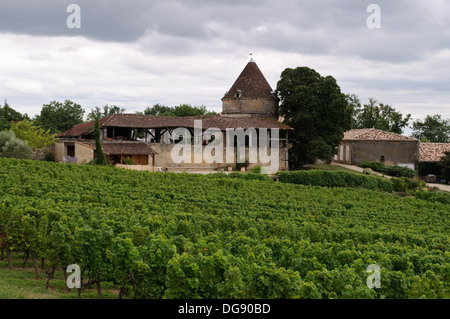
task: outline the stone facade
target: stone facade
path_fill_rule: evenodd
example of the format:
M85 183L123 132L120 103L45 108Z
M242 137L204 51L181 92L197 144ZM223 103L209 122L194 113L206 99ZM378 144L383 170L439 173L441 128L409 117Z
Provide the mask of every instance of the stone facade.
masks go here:
M242 117L246 115L251 116L255 115L258 116L263 116L276 117L277 115L278 104L277 101L269 99L223 99L223 114L227 116Z
M208 163L202 155L202 163L195 163L194 152L194 146L191 144L191 155L189 163L175 163L172 156L174 144L149 143L149 144L158 154L156 157L156 167L160 167L172 171L208 170L216 170L219 168L224 168L228 165L235 167L237 163L236 158L237 158L236 149L234 149L232 156L234 161L227 162L226 158L227 156L226 150L224 147L222 161L219 166L217 163ZM278 170L288 170L288 148L284 145L279 147L278 162ZM256 166L269 167L271 163L262 163L259 155L255 164L250 161L250 155L249 148L245 146L245 160L248 164L248 170ZM271 149L269 148L267 152L267 156L271 156ZM202 146L202 153L204 155L206 146Z
M91 148L84 145L80 143L75 143L75 156L77 159L77 164L86 164L94 160L94 150Z
M344 164L357 165L365 161L376 162L382 162L388 165L394 165L405 166L417 170L419 161L419 140L388 132L372 129L363 129L359 130L353 130L346 133L338 149L338 154L334 157L334 161Z
M225 116L237 116L241 117L250 116L264 116L277 118L278 110L278 100L274 94L272 89L257 65L252 59L246 66L232 86L222 99L222 114Z
M278 101L268 83L256 64L252 59L246 66L230 90L222 99L223 107L222 113L218 115L187 117L150 116L135 114L115 114L107 116L99 120L103 150L114 163L123 164L123 156L129 155L135 164L142 165L153 165L164 170L192 171L199 170L215 170L226 167L227 165L236 166L236 147L230 157L224 142L220 147L223 154L223 159L215 158L216 162L209 163L201 155L200 162L194 158L194 150L198 152L201 146L202 154L210 152L213 146L208 148L208 138L203 139L204 136L217 137L211 130L225 132L233 131L246 136L239 135L240 144L245 146L246 162L249 168L254 166L271 167L271 171L276 170L288 170L288 131L293 129L277 120ZM55 146L56 161L63 161L66 156L77 157L77 163L88 162L94 158L94 147L80 147L77 143L81 145L92 144L94 122L78 124L69 130L58 135L64 141ZM174 147L179 147L180 137L172 134L180 127L190 132L181 134L201 139L200 145L190 145L192 157L179 164L173 154ZM275 150L269 146L263 159L258 155L256 159L249 157L250 133L255 131L258 145L265 145L267 135L272 143L278 139L279 147ZM152 154L152 162L144 160L142 154ZM136 138L136 132L144 136L141 140ZM270 155L273 151L278 151L277 155L272 153L274 158Z

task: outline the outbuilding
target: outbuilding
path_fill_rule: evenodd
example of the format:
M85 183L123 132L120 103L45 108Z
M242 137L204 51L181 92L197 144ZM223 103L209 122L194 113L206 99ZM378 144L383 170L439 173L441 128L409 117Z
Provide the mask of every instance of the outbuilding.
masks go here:
M334 157L334 161L343 164L358 165L365 161L385 163L387 165L396 165L406 167L417 170L419 161L419 147L420 141L417 139L373 128L368 129L354 129L344 133L344 137L338 149L338 154Z

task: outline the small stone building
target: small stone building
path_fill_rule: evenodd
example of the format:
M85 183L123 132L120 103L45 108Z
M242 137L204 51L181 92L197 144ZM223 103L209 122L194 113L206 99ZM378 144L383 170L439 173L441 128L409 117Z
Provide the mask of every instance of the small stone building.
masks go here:
M334 161L343 164L357 165L365 161L377 162L381 162L387 165L397 165L411 168L417 171L419 160L419 140L401 135L372 128L370 129L356 129L345 132L344 137L338 149L338 154L334 157Z
M419 176L426 181L432 183L438 181L439 177L440 177L442 168L438 164L442 157L445 156L445 152L450 152L450 143L420 143L419 150L420 155L419 160Z

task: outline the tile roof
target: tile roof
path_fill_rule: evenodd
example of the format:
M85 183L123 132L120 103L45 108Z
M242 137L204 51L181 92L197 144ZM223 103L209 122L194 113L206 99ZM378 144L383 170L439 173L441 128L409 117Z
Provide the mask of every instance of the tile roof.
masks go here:
M266 79L257 65L252 59L246 66L237 79L229 91L225 95L221 100L228 99L237 99L236 94L239 89L241 93L240 99L267 99L276 100L275 96L272 93L272 89Z
M419 160L423 162L429 162L440 161L440 158L445 155L444 152L449 151L450 151L450 143L420 143L419 148Z
M418 141L417 139L390 132L372 128L367 129L355 129L345 132L343 140L367 140L388 141Z
M194 128L194 120L202 120L202 129L213 128L217 128L224 131L228 128L241 128L245 129L252 128L277 128L283 130L292 130L292 128L280 122L275 118L265 117L228 117L220 115L182 117L153 116L134 114L114 114L101 119L99 123L101 127L126 127L146 129L171 128L176 128L180 127L189 128ZM77 137L93 132L95 122L90 122L77 125L69 130L58 135L57 138L68 137Z
M70 129L57 135L56 137L58 138L65 137L75 137L79 136L93 132L95 124L94 120L93 122L88 122L79 124L74 126ZM113 116L114 115L109 115L99 120L99 125L101 126Z
M102 141L102 148L106 155L143 155L158 154L147 144L142 142L136 141ZM77 142L91 148L95 149L95 141L81 141Z

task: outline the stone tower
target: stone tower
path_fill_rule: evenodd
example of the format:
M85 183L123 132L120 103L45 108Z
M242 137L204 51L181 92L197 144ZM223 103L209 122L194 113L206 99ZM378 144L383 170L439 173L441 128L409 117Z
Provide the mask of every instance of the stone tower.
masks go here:
M231 88L222 99L222 115L232 117L245 117L256 116L273 117L277 118L278 108L278 100L275 96L272 89L252 57Z

